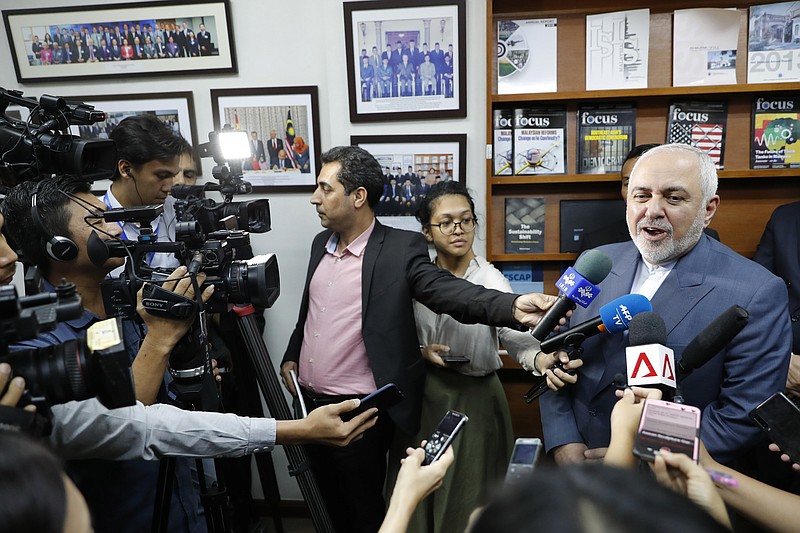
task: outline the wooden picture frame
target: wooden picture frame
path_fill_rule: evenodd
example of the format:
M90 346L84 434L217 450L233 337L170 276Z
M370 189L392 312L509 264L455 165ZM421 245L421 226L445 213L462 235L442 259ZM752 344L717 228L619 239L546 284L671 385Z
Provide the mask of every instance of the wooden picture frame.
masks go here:
M121 4L105 7L99 5L3 10L3 17L17 79L21 83L114 78L135 76L182 75L237 72L229 0L171 0L154 2ZM134 40L126 48L124 41ZM115 48L112 42L121 40ZM147 48L148 38L152 47ZM156 47L160 39L162 47Z
M418 198L424 195L426 190L439 181L453 180L465 184L466 168L466 134L431 134L429 135L397 135L351 136L351 145L360 146L372 154L378 161L384 171L385 186L381 201L375 211L381 223L392 227L416 231L420 231L421 227L414 216ZM403 190L406 179L415 187L416 194L406 195ZM396 181L394 193L390 190L392 178Z
M244 165L243 178L252 184L254 191L293 192L313 191L321 164L318 90L316 86L225 89L211 89L212 110L215 129L230 128L256 134L253 150L254 158ZM306 149L300 153L297 147L298 137L302 137ZM274 131L276 146L272 147L271 138ZM285 152L285 158L280 157L280 151ZM286 150L289 145L292 149Z
M460 118L466 116L466 59L465 0L390 0L390 1L344 2L347 71L351 122L441 118Z

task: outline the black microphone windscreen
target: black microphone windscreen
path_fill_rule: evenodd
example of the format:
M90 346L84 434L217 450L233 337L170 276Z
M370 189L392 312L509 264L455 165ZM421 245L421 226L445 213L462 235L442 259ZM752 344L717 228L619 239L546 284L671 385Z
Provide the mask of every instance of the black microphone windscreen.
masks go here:
M628 338L630 346L640 346L652 344L657 344L666 345L666 327L662 318L654 312L644 312L634 315L629 324L629 336Z
M678 366L684 373L700 367L729 344L736 335L744 328L748 321L749 315L747 311L738 305L734 305L727 309L707 326L693 339L689 343L683 352Z
M610 272L612 268L612 259L605 253L596 249L591 249L582 254L575 263L573 268L587 280L595 286L604 280Z

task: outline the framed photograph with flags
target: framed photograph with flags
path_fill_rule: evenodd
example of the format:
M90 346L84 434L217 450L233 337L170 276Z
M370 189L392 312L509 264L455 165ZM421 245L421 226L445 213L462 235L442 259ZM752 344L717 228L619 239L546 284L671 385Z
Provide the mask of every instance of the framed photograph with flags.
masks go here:
M244 179L252 184L255 191L296 192L313 190L321 163L318 102L318 90L316 86L300 86L295 87L218 89L211 89L212 108L215 131L226 127L249 133L251 146L251 158L243 164Z
M466 0L376 0L372 1L343 2L344 16L348 86L351 122L466 117Z

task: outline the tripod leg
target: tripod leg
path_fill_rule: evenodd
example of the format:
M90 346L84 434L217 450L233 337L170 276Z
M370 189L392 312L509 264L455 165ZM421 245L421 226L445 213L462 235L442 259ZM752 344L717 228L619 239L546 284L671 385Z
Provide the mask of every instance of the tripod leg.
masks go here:
M272 416L280 420L290 420L294 418L290 408L287 403L262 336L256 326L253 306L249 306L242 308L235 308L234 312L238 318L237 325L247 347L247 352L251 357L257 381ZM335 531L316 482L310 469L308 458L302 446L294 445L284 445L291 472L295 473L297 481L310 512L317 532L330 533Z
M154 533L168 533L170 505L172 496L173 484L175 473L175 459L172 457L168 457L161 460L159 472L158 484L156 490L156 494L155 505L151 530Z

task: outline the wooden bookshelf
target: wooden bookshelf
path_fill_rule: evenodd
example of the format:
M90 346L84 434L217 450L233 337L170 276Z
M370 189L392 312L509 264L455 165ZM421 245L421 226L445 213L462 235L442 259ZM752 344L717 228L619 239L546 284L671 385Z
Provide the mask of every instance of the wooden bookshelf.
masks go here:
M560 253L560 201L580 199L615 199L620 197L620 183L618 174L587 175L576 172L576 109L583 103L635 103L637 112L635 144L665 142L669 104L676 100L725 100L729 104L723 170L719 171L721 203L711 227L719 232L722 242L746 257L752 257L768 219L777 206L800 200L800 169L752 170L749 162L752 102L757 95L773 95L800 91L800 83L747 84L748 8L764 1L598 1L580 0L560 5L552 2L517 0L487 0L486 32L487 36L487 81L486 130L487 145L493 143L492 114L494 109L511 109L532 104L554 103L565 106L567 111L567 174L542 176L493 176L491 160L487 160L487 257L491 262L532 261L543 269L545 290L551 289L562 268L575 260L576 254ZM672 87L673 11L701 7L738 8L740 23L735 85ZM650 8L650 38L648 60L648 89L585 91L585 15L642 8ZM557 52L557 93L498 95L496 68L497 23L501 20L539 18L556 17L558 21ZM518 255L504 252L504 207L506 197L544 197L546 202L544 253ZM516 419L517 413L530 412L530 406L519 408L522 399L515 392L521 385L516 381L506 385L518 436L542 436L531 430L530 422Z

